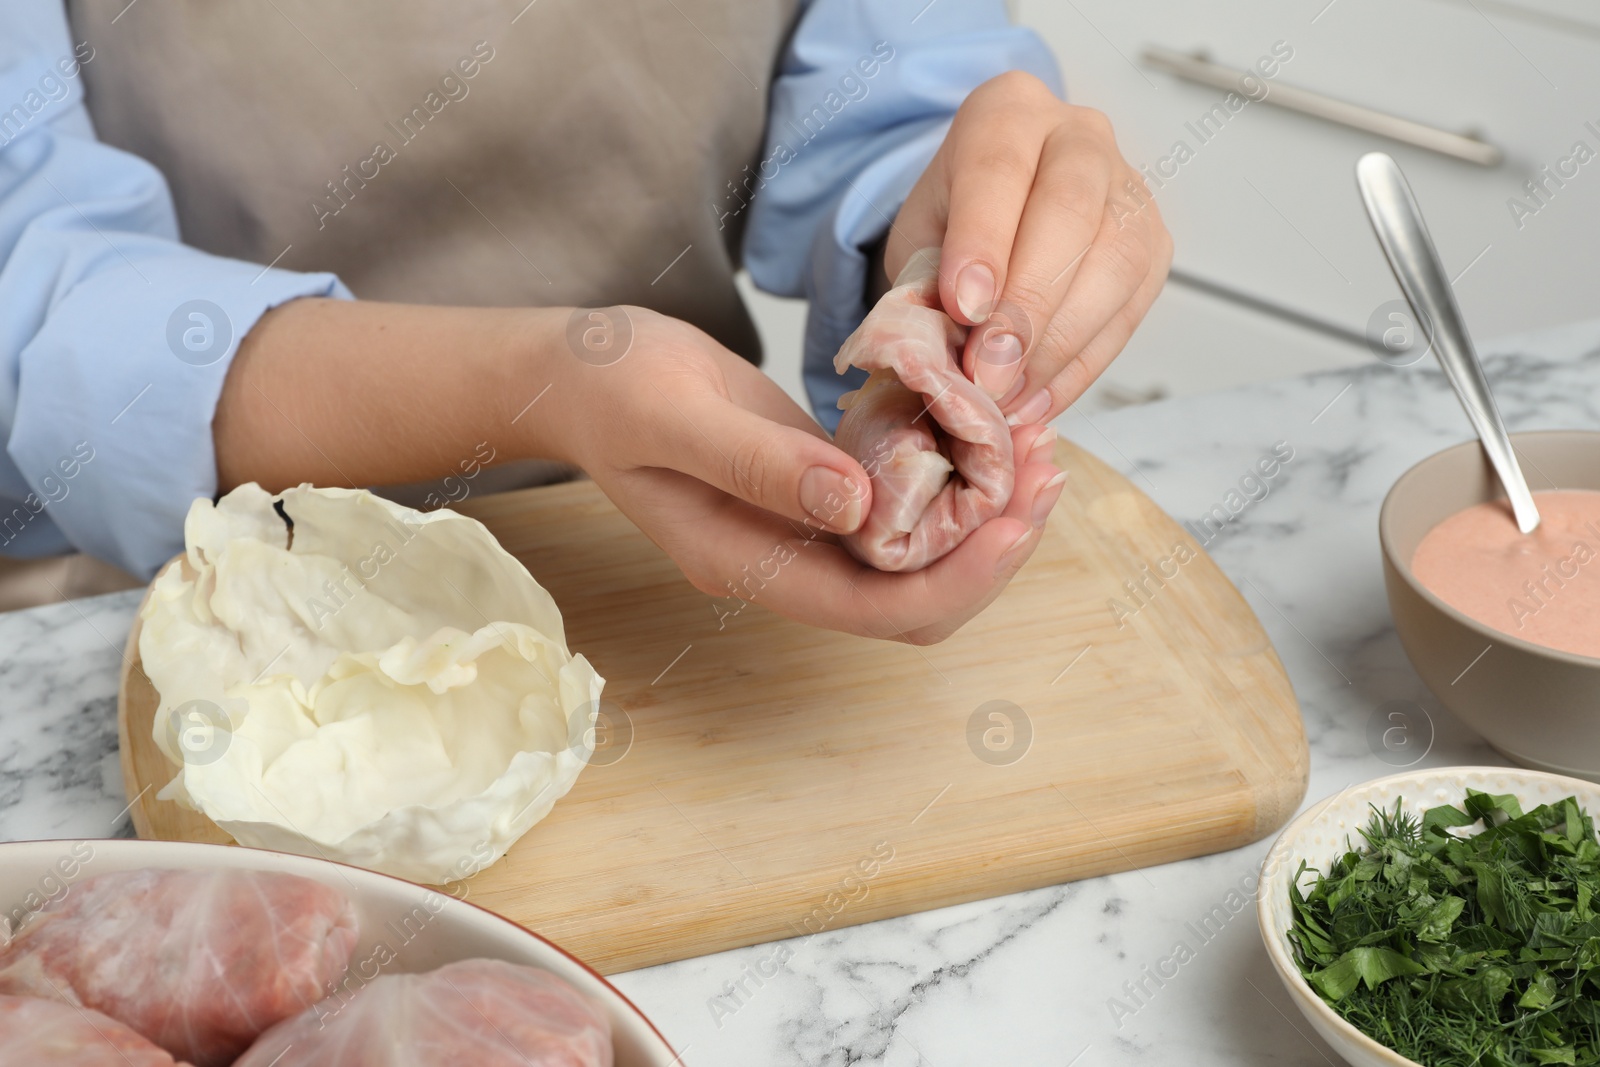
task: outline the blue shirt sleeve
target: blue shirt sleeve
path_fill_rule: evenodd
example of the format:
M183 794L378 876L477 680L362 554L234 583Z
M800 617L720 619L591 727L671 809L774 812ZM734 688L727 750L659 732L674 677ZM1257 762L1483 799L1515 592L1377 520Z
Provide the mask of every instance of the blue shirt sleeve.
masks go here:
M804 296L810 301L804 347L803 379L818 420L831 431L838 425L837 397L859 384L860 371L842 377L833 371L833 356L864 316L868 265L865 250L880 239L940 144L958 107L972 89L1009 69L1032 72L1061 94L1063 84L1052 52L1031 30L1010 24L1002 0L809 0L804 7L772 88L765 152L757 171L745 179L750 215L744 239L743 260L757 286L779 295Z
M33 557L80 549L146 578L183 547L182 523L193 498L214 496L217 486L211 422L226 372L242 338L266 310L299 296L350 296L334 275L294 273L209 255L181 244L171 195L161 174L141 159L96 141L83 100L81 67L95 60L88 44L72 42L60 0L27 0L0 7L0 436L0 554Z

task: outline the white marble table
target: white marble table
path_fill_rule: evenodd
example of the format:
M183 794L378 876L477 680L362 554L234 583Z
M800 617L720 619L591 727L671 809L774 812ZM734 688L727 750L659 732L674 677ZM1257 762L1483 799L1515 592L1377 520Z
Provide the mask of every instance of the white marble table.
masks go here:
M1258 866L1268 841L1234 852L829 932L792 945L792 959L758 987L747 975L774 955L768 945L620 975L616 980L696 1067L877 1064L888 1067L1047 1064L1320 1065L1338 1062L1295 1013L1268 967L1250 908L1239 912L1203 943L1190 932ZM1381 582L1375 520L1383 495L1403 469L1468 434L1463 414L1431 361L1400 370L1374 361L1371 366L1134 408L1094 419L1070 413L1061 424L1067 434L1127 473L1176 518L1194 520L1223 500L1259 458L1281 441L1294 451L1265 498L1246 509L1208 548L1245 593L1277 645L1301 701L1313 757L1308 803L1415 758L1369 744L1369 722L1396 701L1433 733L1423 765L1503 761L1437 704L1413 674L1392 632ZM119 651L138 597L120 594L0 617L0 839L129 835L114 736L114 707ZM1491 345L1490 375L1512 429L1600 428L1600 327L1599 323ZM1176 976L1135 996L1128 990L1183 938L1195 952ZM742 980L748 995L731 1015L715 1000Z

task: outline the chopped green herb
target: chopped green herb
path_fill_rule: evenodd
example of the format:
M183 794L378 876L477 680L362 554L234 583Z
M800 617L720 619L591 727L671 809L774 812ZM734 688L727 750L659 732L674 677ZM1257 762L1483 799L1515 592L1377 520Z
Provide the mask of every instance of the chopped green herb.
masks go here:
M1304 895L1300 885L1309 868L1303 861L1289 890L1294 920L1288 933L1301 973L1338 1014L1374 1039L1426 1067L1532 1067L1551 1064L1600 1067L1600 918L1593 906L1600 887L1600 847L1592 820L1571 797L1524 813L1514 797L1469 790L1462 805L1430 808L1418 820L1396 804L1392 812L1374 808L1361 849L1345 851Z

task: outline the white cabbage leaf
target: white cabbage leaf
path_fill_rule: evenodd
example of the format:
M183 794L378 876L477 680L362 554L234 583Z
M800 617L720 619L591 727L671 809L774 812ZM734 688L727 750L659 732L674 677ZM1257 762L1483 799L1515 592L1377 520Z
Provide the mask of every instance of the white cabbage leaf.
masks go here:
M179 770L161 795L204 813L241 844L334 859L433 885L458 880L495 861L569 790L588 759L603 681L583 656L568 652L561 613L547 591L477 521L447 510L420 513L360 490L297 488L276 497L249 483L217 501L196 500L185 522L186 553L158 575L143 613L139 649L143 668L160 696L153 738Z

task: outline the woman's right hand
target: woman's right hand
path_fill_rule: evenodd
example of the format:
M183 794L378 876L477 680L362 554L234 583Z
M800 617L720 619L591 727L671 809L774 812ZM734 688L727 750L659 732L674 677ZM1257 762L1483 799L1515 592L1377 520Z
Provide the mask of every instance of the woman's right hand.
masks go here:
M925 644L945 639L995 598L1037 545L1037 533L1062 489L1045 485L1059 472L1048 460L1050 434L1037 425L1016 429L1017 485L1006 510L974 531L959 548L923 571L900 574L883 573L857 562L839 546L836 535L857 530L870 504L871 483L861 465L833 445L820 427L763 373L691 325L640 307L575 312L567 323L548 322L545 348L551 391L532 412L539 452L583 467L618 508L672 558L698 590L716 597L740 597L799 621L862 635Z

